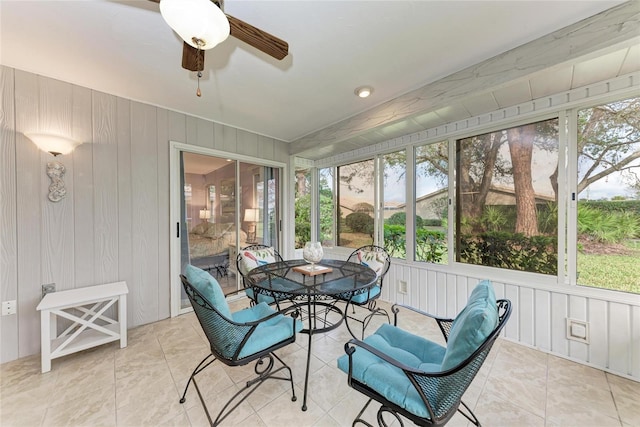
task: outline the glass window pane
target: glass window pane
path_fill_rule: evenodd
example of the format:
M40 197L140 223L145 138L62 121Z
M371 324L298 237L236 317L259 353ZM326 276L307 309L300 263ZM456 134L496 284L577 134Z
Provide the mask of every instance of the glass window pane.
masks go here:
M319 212L318 216L319 220L319 236L323 246L327 247L331 247L335 246L335 233L334 214L335 210L334 195L334 168L324 168L318 170L319 180Z
M338 167L338 246L354 248L373 243L374 239L374 163L372 159Z
M406 259L406 150L383 155L383 160L384 174L383 178L384 184L383 192L384 210L384 247L391 256L402 259Z
M456 231L456 258L458 262L553 275L557 275L557 217L558 119L552 119L462 139L457 141L457 192Z
M447 262L448 195L448 141L435 143L415 147L415 179L416 183L415 214L416 241L415 246L415 260L419 261L446 264Z
M578 111L578 185L577 237L578 251L577 258L578 284L636 293L640 293L640 189L640 98L634 98Z
M295 169L295 182L294 186L295 200L295 249L304 247L305 242L311 241L311 203L310 180L311 180L310 169Z

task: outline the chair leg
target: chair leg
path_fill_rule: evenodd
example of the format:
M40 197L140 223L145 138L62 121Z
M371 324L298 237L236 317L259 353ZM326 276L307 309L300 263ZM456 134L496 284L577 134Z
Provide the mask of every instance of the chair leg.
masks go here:
M192 381L195 383L195 375L203 370L216 360L213 354L209 354L198 364L192 373L186 385L182 396L179 402L182 404L186 401L186 397L187 391ZM209 358L214 358L207 363L206 363Z
M472 423L477 427L481 427L481 425L479 421L471 409L462 401L459 403L461 403L469 414L467 414L460 409L460 407L458 407L458 412L459 412Z
M354 420L352 424L352 427L353 427L358 423L364 424L365 425L369 427L375 427L363 419L361 417L373 399L370 398L363 407Z
M202 405L211 426L217 426L243 402L268 378L288 381L291 383L292 395L292 401L297 401L296 397L291 368L279 357L275 353L271 353L257 360L254 369L257 376L247 381L244 388L241 389L230 398L217 415L215 420L212 419L203 396L198 386L195 376L216 360L211 354L201 361L193 372L186 386L182 397L180 403L186 402L186 395L189 385L193 382ZM274 370L274 356L282 365L282 366ZM288 370L288 376L277 376L276 373L283 370ZM241 396L240 400L236 399ZM212 356L213 360L209 360Z

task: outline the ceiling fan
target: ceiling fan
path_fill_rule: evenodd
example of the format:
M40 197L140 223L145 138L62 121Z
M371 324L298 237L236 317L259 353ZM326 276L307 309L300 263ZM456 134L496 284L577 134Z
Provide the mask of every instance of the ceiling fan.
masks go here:
M182 60L182 67L188 70L200 72L204 69L204 50L211 49L231 35L278 60L282 60L288 53L288 43L281 39L223 12L222 0L148 0L160 4L160 11L170 27L184 40Z

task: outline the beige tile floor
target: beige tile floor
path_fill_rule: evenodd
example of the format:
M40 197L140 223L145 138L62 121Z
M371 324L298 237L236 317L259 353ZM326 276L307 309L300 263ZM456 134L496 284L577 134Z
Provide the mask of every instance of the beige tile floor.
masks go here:
M0 423L1 427L18 426L205 426L207 421L196 394L191 389L184 404L179 404L179 398L192 369L208 353L208 345L195 316L190 314L129 330L127 349L113 343L53 361L52 372L41 374L39 355L0 365ZM485 426L640 426L640 383L575 363L501 339L496 344L464 399ZM316 336L313 343L308 408L306 412L301 411L302 393L308 336L299 334L297 342L278 352L293 369L298 401L293 403L286 382L267 381L225 421L223 425L264 426L349 426L365 401L365 397L347 387L345 374L336 368L336 358L343 353L343 344L350 337L342 325L330 333ZM216 363L207 369L199 382L213 412L230 392L252 374L252 367L229 367ZM439 340L437 327L407 313L401 317L401 326ZM467 426L466 419L456 413L449 426ZM247 306L246 299L231 303L233 310ZM369 408L365 416L374 424L376 409Z

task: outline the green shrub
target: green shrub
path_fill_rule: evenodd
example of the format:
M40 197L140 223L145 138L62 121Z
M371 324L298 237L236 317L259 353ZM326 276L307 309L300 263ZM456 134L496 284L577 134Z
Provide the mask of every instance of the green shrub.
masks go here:
M350 228L352 232L359 233L365 233L369 235L373 235L374 221L372 217L365 213L358 212L354 212L346 216L345 221L345 225Z
M385 220L385 224L392 225L399 225L406 226L406 212L397 212L392 215L387 219ZM424 220L420 216L416 216L416 228L420 228L426 225Z
M425 219L424 218L423 223L424 226L441 227L443 226L443 219Z
M473 264L553 275L557 275L557 265L558 259L556 251L557 245L557 237L541 236L527 237L521 234L502 232L488 232L483 234L462 237L460 243L460 261Z
M640 236L640 215L632 211L605 210L597 208L592 204L584 204L580 203L578 207L578 214L577 221L579 234L586 235L598 241L606 243L617 243L622 241Z
M446 252L445 232L422 229L416 230L416 260L437 263L442 261ZM384 246L391 256L399 258L406 258L406 228L402 225L384 225Z

